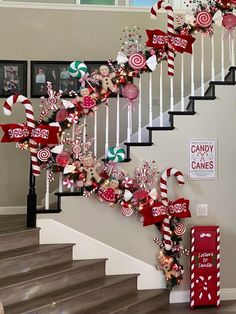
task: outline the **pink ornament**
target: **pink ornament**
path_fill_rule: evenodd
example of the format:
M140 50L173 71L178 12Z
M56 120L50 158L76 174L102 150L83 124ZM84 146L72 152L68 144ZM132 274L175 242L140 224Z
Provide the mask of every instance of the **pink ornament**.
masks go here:
M139 94L139 90L135 84L129 83L130 84L126 84L122 90L122 93L123 97L124 97L131 101L136 99L137 98Z
M135 200L145 199L149 197L147 196L149 196L147 191L143 189L138 189L140 190L135 191L133 195Z
M66 152L61 152L63 153L58 154L56 158L56 162L58 166L64 167L69 164L70 159L70 155Z
M231 13L228 13L224 15L223 18L222 23L224 27L228 30L233 30L236 26L236 17L235 15Z
M68 115L68 113L66 109L61 109L57 112L56 117L56 122L60 122L58 123L65 121Z

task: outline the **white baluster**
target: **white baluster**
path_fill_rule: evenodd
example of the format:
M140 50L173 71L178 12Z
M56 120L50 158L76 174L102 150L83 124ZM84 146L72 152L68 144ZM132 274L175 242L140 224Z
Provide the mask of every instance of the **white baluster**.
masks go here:
M130 108L130 133L132 136L133 132L133 117L132 119L133 115L133 110L131 105Z
M87 125L86 122L87 124L86 120L87 122L86 116L83 120L83 143L85 146L86 140L87 126Z
M232 33L232 37L231 50L231 66L235 66L235 41L234 36L235 32L233 29Z
M232 39L230 34L229 33L228 41L228 45L229 45L228 49L229 59L229 63L231 66L232 58L232 52L231 54L232 50L231 43L232 43Z
M45 209L48 210L49 208L49 199L50 195L49 190L49 171L47 168L46 173L46 186L45 201Z
M224 68L224 29L222 26L221 33L221 80L224 81L224 75L225 77L224 71L225 73Z
M63 174L61 171L59 174L59 193L62 193L63 191Z
M139 82L139 96L138 113L138 142L141 142L142 141L141 137L142 137L141 133L142 125L142 80L140 75Z
M172 75L170 78L170 111L174 111L174 88L173 79L174 79Z
M153 96L152 91L152 72L150 72L149 75L149 126L152 127L153 115L152 100Z
M130 104L129 103L127 110L127 142L130 142L131 140L131 113L132 109Z
M106 112L105 125L105 158L107 157L109 146L109 102L105 107Z
M160 64L160 85L159 83L160 91L160 126L163 127L163 70L162 61Z
M194 67L194 45L192 49L191 62L191 95L194 96L195 94L195 90L194 75L195 74Z
M181 58L181 111L184 111L185 110L184 95L184 57L182 53Z
M201 34L201 96L204 96L204 91L205 93L204 88L204 34Z
M75 125L73 122L72 127L72 140L75 140ZM70 189L71 193L75 192L74 191L74 187L73 185Z
M214 39L214 34L212 34L211 41L212 58L211 71L211 80L214 81L215 79L215 49L214 45L215 47L214 42L215 42Z
M120 141L120 97L118 92L117 97L117 111L116 116L117 114L116 123L116 147L119 147Z
M97 111L95 111L94 114L94 156L97 157Z

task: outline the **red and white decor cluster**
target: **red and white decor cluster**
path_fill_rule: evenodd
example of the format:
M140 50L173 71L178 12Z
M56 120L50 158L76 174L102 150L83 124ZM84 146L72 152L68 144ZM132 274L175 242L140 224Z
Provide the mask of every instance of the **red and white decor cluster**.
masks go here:
M190 303L191 307L216 305L218 308L220 304L220 230L218 226L196 226L191 228L191 280Z

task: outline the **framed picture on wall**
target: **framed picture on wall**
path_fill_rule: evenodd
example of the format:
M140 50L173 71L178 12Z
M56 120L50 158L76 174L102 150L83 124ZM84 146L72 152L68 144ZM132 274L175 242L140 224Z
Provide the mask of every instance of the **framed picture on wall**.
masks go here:
M0 60L0 97L3 98L8 97L15 94L21 94L27 97L27 61L22 61L4 60Z
M47 83L48 81L52 83L53 89L55 91L62 90L64 98L69 96L69 92L73 91L77 91L78 87L78 79L71 77L68 70L68 66L70 65L71 61L31 61L31 97L34 98L43 96L47 96Z

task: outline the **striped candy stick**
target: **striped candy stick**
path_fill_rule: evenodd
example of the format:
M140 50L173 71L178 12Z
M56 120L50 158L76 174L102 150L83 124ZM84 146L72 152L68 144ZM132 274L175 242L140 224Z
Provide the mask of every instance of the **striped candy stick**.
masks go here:
M216 260L217 264L217 307L221 306L220 305L220 229L221 228L217 227L217 262Z
M167 32L168 36L171 36L175 34L174 27L174 14L172 6L162 0L160 0L155 3L151 9L151 16L152 18L156 18L157 14L157 11L161 9L162 8L166 10L167 12ZM170 76L174 76L174 50L172 45L169 40L168 43L168 75Z
M195 229L196 228L192 227L191 232L191 276L190 281L191 279L191 285L190 302L190 306L193 307L194 307L195 303L195 297L194 299L195 293L194 294L195 282L195 278L194 265L194 261L195 241Z
M26 116L26 124L28 128L33 129L35 128L35 121L33 109L32 105L28 98L27 98L22 95L12 95L6 99L3 110L5 115L10 116L12 113L12 106L18 102L22 103L24 105ZM29 142L29 148L31 156L31 161L32 165L33 175L36 176L40 175L40 168L37 157L37 147L38 145L34 140L30 139Z
M177 180L180 185L185 184L184 178L182 174L179 170L177 170L174 168L169 168L165 170L161 176L160 183L160 187L162 202L165 206L168 206L167 184L167 178L171 176L175 176ZM169 217L165 217L163 221L163 236L164 240L165 248L167 251L171 250L172 246L171 236L170 225L170 221Z

